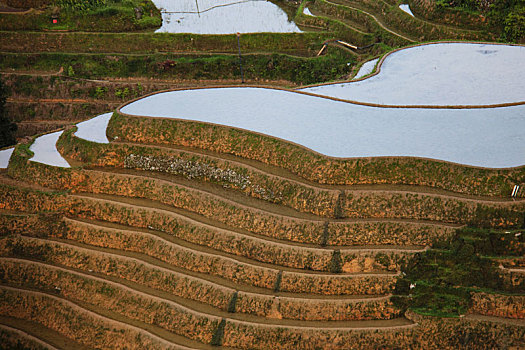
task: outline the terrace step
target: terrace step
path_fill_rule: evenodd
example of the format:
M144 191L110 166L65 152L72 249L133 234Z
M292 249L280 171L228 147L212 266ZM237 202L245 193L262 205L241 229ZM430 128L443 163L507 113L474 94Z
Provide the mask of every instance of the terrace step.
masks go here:
M136 334L154 341L158 347L161 343L163 348L170 348L183 350L196 349L205 349L209 350L213 349L211 346L180 336L156 326L130 319L119 314L109 311L105 308L98 307L88 303L57 296L49 293L22 288L8 286L0 283L0 291L14 296L19 295L26 298L29 302L31 298L35 298L34 302L44 299L57 305L64 306L73 311L76 316L85 315L102 323L117 331L123 329L130 330ZM9 305L16 311L17 304ZM74 336L74 334L68 334L68 336ZM85 327L88 327L86 323Z
M242 217L234 212L238 223L250 225L249 229L255 228L264 235L258 235L269 240L294 241L300 244L311 244L332 247L372 245L377 246L391 245L412 246L422 246L430 244L437 237L449 237L459 225L447 225L431 222L395 219L358 219L329 222L320 222L304 221L299 224L286 220L269 222L270 217L248 221L249 217ZM84 217L124 223L129 225L129 222L115 215L115 210L120 210L117 203L108 202L107 198L102 195L95 195L73 196L40 187L36 188L26 187L15 187L0 184L0 195L5 199L4 208L18 210L52 212ZM116 196L112 199L133 204L129 207L132 211L120 213L129 220L136 221L138 217L132 216L139 213L141 219L155 216L162 221L171 220L167 215L161 216L154 214L161 207L167 212L178 212L174 208L157 202L126 197ZM251 232L208 220L208 224L246 234ZM158 226L158 220L147 223L133 226ZM143 211L141 207L149 206L157 210L153 211ZM193 217L190 212L184 214L197 220L203 220L198 215Z
M272 222L267 219L244 218L254 223L249 226L257 228L258 232L249 231L225 224L194 213L185 211L163 204L146 199L142 199L99 194L83 193L79 195L70 195L73 206L86 208L82 210L78 209L67 214L79 217L113 222L135 227L149 228L172 234L178 234L171 225L179 225L183 224L202 228L204 232L213 232L222 233L223 238L228 235L242 237L247 241L257 239L266 241L270 244L309 248L330 249L342 249L356 245L361 247L368 242L370 246L395 247L403 246L411 249L422 246L418 244L394 244L382 243L383 240L390 240L390 237L373 237L370 232L359 232L368 225L388 226L389 223L397 227L397 232L391 232L391 236L404 234L400 229L407 227L413 230L428 232L432 228L433 224L423 222L388 220L358 220L341 223L327 224L323 222L317 222L305 221L296 223L285 220L273 220L274 231L266 231L266 229L258 229L258 225L262 222L263 228L271 226ZM331 242L340 238L345 234L353 234L357 237L343 237L348 240L363 238L360 244L356 242L337 244ZM192 235L184 239L203 245L210 244L201 237ZM125 211L125 217L115 215L114 211ZM410 235L406 238L399 237L400 241L410 242ZM328 248L321 247L325 238ZM99 212L99 205L103 208L104 212ZM351 254L351 250L343 250ZM451 228L446 231L453 232ZM360 235L356 235L356 229Z
M491 195L496 194L506 198L510 192L509 186L513 184L510 178L501 177L508 173L519 173L513 169L506 171L477 169L472 167L429 159L399 158L360 158L343 160L330 158L310 151L287 141L279 141L272 137L247 131L234 131L226 126L208 127L203 128L196 122L173 119L147 118L120 113L113 118L107 130L111 139L117 137L132 144L179 145L196 148L208 148L220 153L232 153L241 157L254 159L293 171L300 176L315 182L342 183L405 183L418 184L449 189L460 192ZM132 147L118 147L112 143L91 150L75 140L69 133L63 140L73 144L74 148L64 146L63 148L83 159L92 161L98 159L95 163L103 165L124 164L127 154L142 154L139 148L135 151ZM260 147L248 150L238 146L244 139L260 143ZM298 155L287 160L284 154L285 150ZM166 129L162 138L152 136L159 132L159 128ZM220 143L213 142L217 138L221 139ZM157 154L162 153L154 151L148 154ZM113 163L105 162L106 157Z
M318 334L327 337L328 341L334 340L334 337L339 337L343 334L350 337L360 336L362 332L372 334L384 331L389 334L393 331L399 331L410 330L418 325L406 319L402 318L388 321L367 321L357 322L360 326L340 328L296 327L287 327L272 325L261 325L243 321L222 319L220 323L225 324L225 330L224 335L225 341L221 344L235 342L242 331L235 332L234 329L243 329L250 330L252 334L256 333L264 337L278 337L283 341L292 341L300 334L305 332L314 336ZM163 341L164 344L176 344L175 338L179 344L184 341L200 348L208 348L208 345L196 342L186 338L179 340L175 334L155 326L131 319L123 316L119 313L109 311L105 308L77 300L73 301L68 298L58 297L42 292L30 291L24 288L16 288L5 286L1 286L0 288L8 291L12 294L16 294L56 301L61 304L65 304L71 308L92 314L96 313L99 318L104 318L120 325L134 328L138 326L147 330L142 332L147 334L151 337L155 337L157 341ZM187 335L203 338L203 334L192 332ZM239 348L253 348L241 343ZM198 327L204 327L203 322ZM352 336L356 331L358 334ZM205 338L210 338L208 334ZM287 334L291 335L289 339Z
M255 239L250 243L250 237L242 237L238 239L219 238L220 230L209 239L193 243L186 236L177 237L177 230L173 233L157 230L132 227L114 223L81 219L65 218L66 228L66 233L61 237L71 239L85 239L85 243L133 251L140 248L136 244L142 241L141 245L148 246L152 244L158 247L157 251L171 251L167 256L172 256L176 254L202 254L218 259L230 259L240 263L244 263L269 268L278 268L284 271L291 271L302 272L308 270L323 272L330 271L330 265L337 250L341 258L341 265L350 264L354 266L354 272L372 272L391 271L399 267L412 254L423 252L426 248L397 246L389 247L354 247L335 250L324 248L308 248L301 246L276 243L262 239ZM388 263L381 263L375 259L379 256L383 259L388 259ZM360 271L359 265L365 263L369 266ZM84 237L86 232L90 232L90 237ZM128 244L133 240L134 244Z
M390 33L403 39L413 43L417 41L413 38L406 36L406 32L402 34L391 29L385 24L377 18L375 14L368 7L359 5L359 3L353 1L339 0L333 2L326 0L324 2L330 5L341 5L348 8L352 10L359 11L363 13L372 18L374 22L375 22L384 30Z
M256 267L286 271L298 273L305 273L312 274L323 273L323 271L308 271L298 268L283 266L278 266L274 263L265 263L238 255L231 254L211 248L190 243L170 236L162 232L151 230L135 230L131 227L123 228L120 224L118 228L112 228L98 224L81 222L70 219L66 219L66 223L68 227L69 231L63 238L78 240L83 240L82 243L116 249L134 251L137 247L132 244L126 245L126 242L136 242L133 237L146 239L141 246L147 246L155 244L155 250L165 251L164 259L180 255L193 254L192 261L199 260L199 256L217 261L217 264L224 264L228 261L238 264L243 264L252 265ZM88 232L88 237L83 238L86 232ZM329 254L327 263L331 260ZM100 236L94 236L100 232ZM72 232L74 229L77 233L76 234Z
M391 27L391 23L388 23L388 18L385 13L386 9L391 9L396 12L401 13L401 11L398 7L398 4L389 4L384 1L366 1L344 0L324 0L324 2L334 5L340 5L348 8L362 11L370 16L384 29L394 34L402 37L413 42L415 41L409 38L418 39L413 37L414 33L408 32L406 28L402 29L398 27L395 28ZM434 29L445 31L443 35L447 36L451 39L458 39L462 37L461 34L466 35L471 38L477 38L479 41L479 36L484 34L479 30L471 29L467 29L431 22L414 16L408 19L410 24L405 25L408 29L412 27L413 30L421 26L425 27L429 30ZM433 38L428 37L419 37L419 40L428 41ZM402 34L398 32L396 32L401 30Z
M335 290L321 295L312 287L307 291L300 290L296 291L276 288L277 274L266 276L244 276L245 271L226 270L229 276L210 274L205 271L180 268L171 265L143 254L120 251L85 245L77 242L39 239L22 236L9 241L11 245L5 246L4 242L0 241L4 245L2 254L9 257L23 256L25 258L48 262L86 270L92 270L107 275L124 277L111 267L117 264L134 279L146 285L183 296L183 292L178 289L177 284L189 285L193 288L206 290L211 289L226 295L238 291L246 294L246 298L262 300L271 305L275 296L291 299L298 305L309 304L319 304L326 300L337 300L350 303L354 300L384 297L394 281L377 275L369 275L369 279L351 276L358 281L364 280L363 285L356 286L356 292L350 293L344 290ZM168 280L179 281L174 285L166 284ZM42 255L42 251L49 251L49 254ZM206 299L200 298L199 300L209 303ZM219 305L224 309L226 305L213 303ZM20 254L14 252L15 248L19 250ZM373 287L366 288L371 282ZM158 281L159 276L166 276ZM384 283L378 287L377 283ZM144 278L151 274L149 279Z
M146 153L148 149L155 150L163 150L172 153L158 158L164 159L172 157L176 160L182 154L190 155L203 164L207 164L211 161L217 163L216 167L225 170L232 166L236 168L245 169L249 173L254 173L259 176L266 176L280 182L285 182L302 187L306 190L319 191L338 194L342 191L350 193L354 191L369 192L404 192L413 194L432 195L440 195L448 198L467 199L483 201L506 202L525 200L525 198L495 197L496 196L477 195L452 191L435 187L420 185L386 184L335 185L313 182L292 173L286 169L269 165L256 161L232 155L192 148L177 146L153 145L117 142L111 144L142 148ZM236 201L247 201L251 199L245 195L241 196L238 195L232 198L231 193L233 188L226 190L221 186L212 184L206 186L208 179L194 178L188 179L183 175L174 175L160 169L123 168L108 165L103 167L88 167L85 163L77 163L90 170L150 177L173 182L188 187L196 187L198 182L197 188ZM293 209L291 216L306 214ZM260 199L251 203L261 203Z
M86 176L86 185L77 189L78 192L94 192L113 195L122 195L132 197L158 198L164 204L181 207L194 212L228 222L233 218L224 216L213 210L231 211L235 210L237 215L261 216L293 221L319 224L319 220L310 220L272 213L262 209L240 204L220 196L165 180L156 179L155 177L120 174L110 172L89 170L84 171ZM361 190L349 192L346 203L337 207L347 219L325 221L343 223L356 218L382 218L395 219L406 218L413 221L430 220L437 222L444 220L450 223L461 223L480 214L477 206L500 207L509 211L522 205L525 201L518 202L510 201L500 202L451 198L441 195L422 195L400 191L393 191L369 192ZM370 208L359 206L363 201L370 202ZM244 221L240 220L235 225L242 225ZM406 208L402 211L399 206ZM460 215L460 207L462 212L466 212ZM111 183L114 187L106 184Z
M321 10L314 7L310 7L312 8L309 8L313 15L317 16L318 17L324 17L341 22L342 23L351 30L352 30L365 35L373 33L368 31L367 32L367 28L361 24L355 21L350 20L345 18L339 18L326 13Z
M17 337L24 339L31 343L37 344L46 349L54 350L65 349L72 349L87 350L91 348L80 344L55 331L43 326L38 323L12 317L0 316L0 331L15 334L15 336L11 337L13 340ZM5 344L6 349L11 345ZM14 348L16 344L11 344Z
M335 232L337 236L346 235L348 231L353 231L355 226L365 223L373 223L386 222L413 225L412 231L419 226L433 226L434 234L445 234L453 229L462 226L457 224L444 224L438 221L392 218L356 218L330 221L312 220L306 220L288 217L242 206L237 206L217 198L217 200L206 195L200 195L191 191L177 195L178 187L164 183L169 187L153 187L149 181L149 186L165 198L162 202L136 198L140 196L158 196L136 186L148 184L148 180L135 177L125 177L121 181L135 181L132 187L148 193L142 194L133 191L132 188L116 190L104 189L91 184L88 192L72 196L77 198L86 197L114 200L137 206L154 208L172 212L185 213L182 215L216 226L245 234L249 231L263 236L306 243L316 243L321 244L322 238L328 228L329 237ZM385 243L379 243L382 237L372 237L376 239L368 242L371 244L381 245ZM429 236L426 243L412 243L412 245L425 245L433 239ZM393 241L406 241L405 237L396 236ZM173 205L188 206L181 211ZM355 243L341 245L364 245ZM408 243L397 243L397 245L405 245ZM123 182L127 187L128 182ZM97 191L94 195L93 190Z
M439 194L444 196L471 199L477 199L485 201L512 201L512 199L507 197L499 197L468 194L435 187L420 185L388 184L354 184L350 185L332 184L327 184L311 181L291 172L290 170L272 165L263 163L259 161L241 157L232 154L220 153L204 149L174 145L147 144L128 142L112 141L110 145L117 147L121 146L137 148L146 153L150 150L160 150L168 153L162 157L179 159L182 154L191 156L204 164L211 162L216 162L218 168L226 169L232 166L245 169L250 173L251 172L274 178L280 181L286 181L303 186L308 189L335 191L351 191L355 190L370 191L400 191L418 194ZM111 165L103 166L104 171L120 171L116 169L122 169ZM136 169L148 171L149 176L162 171L160 170ZM68 155L63 155L69 160ZM521 200L521 198L517 198L514 200ZM78 165L85 165L83 162ZM181 175L173 177L183 177Z
M377 295L386 294L391 291L399 273L363 273L341 274L313 273L304 273L293 271L285 271L274 268L268 268L242 263L233 263L227 260L220 264L204 261L194 265L186 263L182 260L178 266L143 253L119 250L94 246L75 241L56 239L45 239L24 237L24 239L38 245L52 242L68 249L72 248L104 252L136 259L169 269L177 268L177 272L191 271L195 273L203 273L220 278L228 279L236 284L241 284L279 291L302 294L341 295Z
M349 305L361 303L371 303L364 308L357 310L353 318L349 309L342 308L333 312L343 312L347 317L319 319L303 319L281 318L279 311L275 310L273 315L264 316L224 310L208 304L194 301L187 296L182 297L169 293L150 288L137 283L128 281L121 278L108 278L92 272L88 273L73 268L69 268L22 259L10 258L0 258L3 263L2 269L5 276L10 276L8 281L9 285L20 286L29 282L31 286L43 290L54 290L61 294L68 288L67 284L71 282L88 280L105 284L109 287L119 289L126 293L136 294L142 297L169 304L173 307L192 313L198 316L227 318L241 322L248 322L269 325L279 325L287 327L307 327L328 329L339 328L358 328L379 325L381 320L393 320L398 319L399 311L395 312L394 308L387 304L376 303L377 300L382 301L389 298L389 296L371 299L354 299ZM68 293L73 296L78 292L71 289ZM39 285L32 285L34 279L38 281ZM366 310L374 307L380 310ZM105 288L99 286L98 291ZM80 287L85 282L79 282Z
M476 314L468 314L464 317L469 320L474 320L484 322L501 323L515 326L524 327L525 327L525 320L512 319L508 318L489 316L482 315Z

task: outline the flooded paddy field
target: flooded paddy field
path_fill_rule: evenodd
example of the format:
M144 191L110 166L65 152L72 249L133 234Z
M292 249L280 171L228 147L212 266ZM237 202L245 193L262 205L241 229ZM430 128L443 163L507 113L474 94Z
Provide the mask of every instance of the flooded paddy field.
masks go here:
M288 15L280 7L269 1L263 0L182 0L175 1L165 0L153 0L154 4L161 10L163 23L157 32L207 34L222 34L268 32L286 33L293 32L301 32L297 25L289 20Z
M345 157L410 156L436 159L474 166L497 168L525 165L525 137L522 131L525 127L525 106L483 109L384 108L364 106L290 91L248 87L232 87L174 91L155 94L124 106L120 111L131 115L183 119L223 125L244 129L291 141L328 156Z
M525 47L492 44L441 43L417 46L397 51L388 55L381 64L380 73L367 79L357 82L330 84L303 89L302 91L348 100L389 105L438 105L442 106L463 105L485 105L511 103L525 101L525 64Z

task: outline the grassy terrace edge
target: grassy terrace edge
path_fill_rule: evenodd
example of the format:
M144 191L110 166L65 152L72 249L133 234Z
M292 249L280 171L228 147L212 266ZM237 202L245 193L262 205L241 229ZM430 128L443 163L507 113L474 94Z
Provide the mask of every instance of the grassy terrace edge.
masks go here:
M108 139L138 143L182 146L229 154L283 168L307 180L322 184L341 185L374 184L400 184L428 186L463 193L494 196L509 196L515 184L522 186L525 184L525 165L513 168L495 169L469 166L438 160L410 157L388 157L338 158L326 156L300 145L278 138L238 128L203 122L198 122L172 118L157 118L129 115L121 112L121 108L137 100L132 100L118 108L111 119L107 131ZM520 191L519 197L525 197L525 191ZM296 91L283 89L290 92L301 93Z
M160 33L113 33L61 32L24 32L0 31L3 40L0 43L0 51L13 52L59 52L118 53L185 52L230 53L237 53L237 35L207 35ZM333 37L333 33L319 32L309 32L307 33L264 33L242 34L240 40L242 53L261 52L293 53L314 56L324 41Z

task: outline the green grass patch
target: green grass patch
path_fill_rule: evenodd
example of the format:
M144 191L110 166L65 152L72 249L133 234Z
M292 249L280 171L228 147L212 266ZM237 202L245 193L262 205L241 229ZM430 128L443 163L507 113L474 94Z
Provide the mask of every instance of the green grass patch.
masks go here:
M525 292L521 287L515 287L505 284L498 267L493 260L485 257L485 255L504 255L512 256L523 251L525 244L523 235L516 236L515 232L481 229L470 227L457 230L456 234L449 240L435 243L434 249L415 255L403 268L405 275L396 283L396 297L392 300L397 306L404 309L409 308L421 314L444 317L455 317L466 313L471 304L471 293L475 291L495 292L508 294Z

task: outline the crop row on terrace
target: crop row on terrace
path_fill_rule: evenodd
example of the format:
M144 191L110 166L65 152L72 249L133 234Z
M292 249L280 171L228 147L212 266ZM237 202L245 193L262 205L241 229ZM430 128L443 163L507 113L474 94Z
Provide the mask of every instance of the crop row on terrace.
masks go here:
M5 30L68 30L110 32L121 32L145 30L153 30L160 27L162 21L160 12L150 0L130 0L126 1L114 0L51 0L47 1L41 0L22 1L18 0L4 0L4 4L15 8L24 9L32 8L28 11L23 13L17 12L0 13L0 29ZM58 23L51 22L53 17Z
M525 319L525 309L521 306L525 305L525 295L510 295L494 294L483 292L473 293L472 299L473 303L471 311L480 314L490 316L510 318L521 319Z
M410 0L409 2L412 12L417 16L433 22L467 29L480 30L486 29L490 25L488 19L480 13L474 13L465 9L437 6L436 2L432 0Z
M357 276L342 274L325 274L301 273L297 271L285 271L281 273L278 269L246 263L236 260L205 254L200 256L201 263L189 266L197 271L225 277L237 282L269 289L274 289L279 278L281 291L302 293L337 294L381 294L389 291L389 287L395 276L391 275L369 275ZM155 225L164 230L176 232L178 226L162 215L157 215L152 211L146 212L138 208L132 208L126 205L117 205L101 201L96 201L86 198L70 201L66 200L65 204L71 208L66 213L84 218L99 220L105 220L138 227L151 227ZM181 260L177 264L184 265L197 255L188 251L186 255L181 254L179 259L191 259L187 260ZM178 256L163 255L153 251L154 256L169 260L174 264ZM11 203L6 203L6 208L24 210L20 206L14 208ZM54 203L45 207L57 210L59 205ZM354 259L353 255L348 254L349 259ZM372 283L380 283L372 288ZM133 246L127 249L133 250Z
M310 227L313 234L312 239L306 240L300 225L297 229L288 228L284 229L282 234L273 230L268 231L271 237L286 241L294 240L299 242L316 244L335 245L391 244L424 245L431 244L436 238L450 236L453 232L453 228L434 225L388 222L360 222L352 223L335 222L326 228L324 223L320 221L319 225ZM96 219L113 221L122 224L146 228L148 227L165 229L156 222L170 222L172 216L155 214L154 210L149 210L137 208L133 211L145 217L143 219L126 210L124 205L101 200L97 201L86 198L76 198L64 195L56 195L49 193L32 191L14 188L10 186L1 186L2 208L30 212L34 210L43 211L59 212L65 214L78 215L90 219ZM88 204L89 211L82 211L82 203ZM376 239L369 240L376 235L380 235ZM355 258L349 254L350 260ZM124 213L124 217L118 217Z
M319 11L319 16L313 17L304 15L300 17L302 22L323 25L335 32L340 33L341 38L348 40L353 44L361 47L375 43L369 40L373 38L382 43L391 47L400 47L408 44L413 41L393 33L385 29L371 16L361 11L351 8L321 1L315 1L310 7L315 11ZM358 32L365 38L369 38L368 42L356 41L344 34L353 31Z
M17 328L10 327L5 325L5 317L2 321L2 323L0 326L0 343L6 348L14 349L35 350L48 350L51 348L41 341L25 332Z
M170 83L144 80L138 84L122 82L96 82L82 79L107 78L137 78L144 77L184 82L201 83L200 81L233 81L240 80L239 61L238 56L233 54L176 54L168 53L146 54L125 54L21 53L2 53L0 57L0 70L20 70L59 71L63 66L64 72L61 76L41 77L14 75L5 75L5 84L10 90L13 99L21 94L35 98L102 99L107 102L114 101L122 102L140 96L145 93L166 89ZM355 56L347 52L334 48L329 48L324 56L316 57L302 57L276 53L256 53L243 55L243 73L246 80L262 83L269 81L282 81L287 83L304 85L338 79L349 72L348 63L355 62ZM43 86L46 90L39 90L36 86Z

